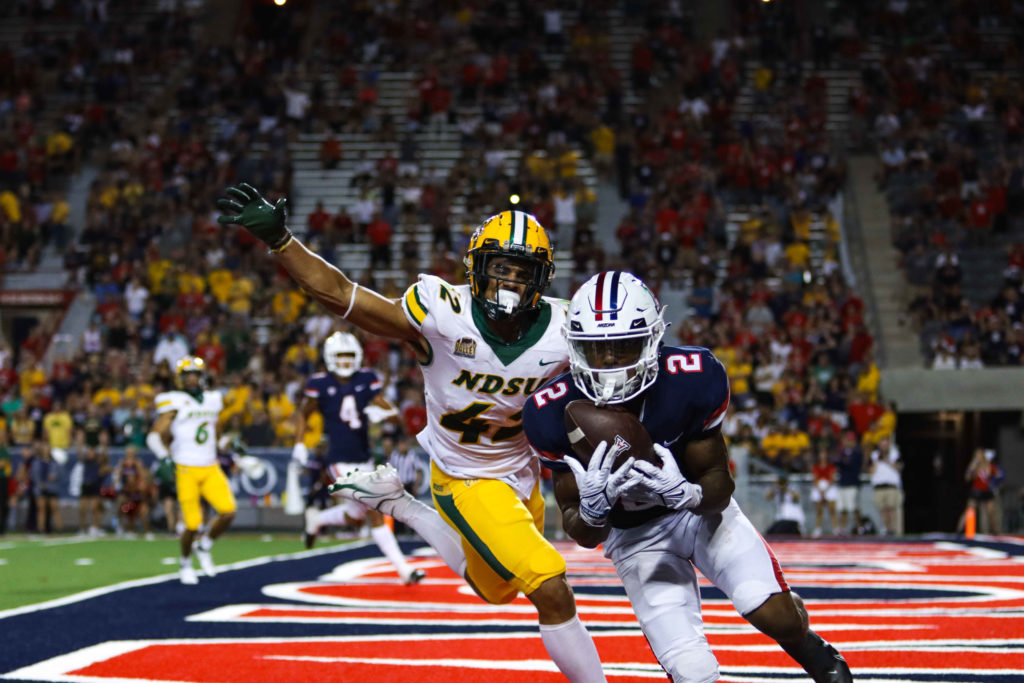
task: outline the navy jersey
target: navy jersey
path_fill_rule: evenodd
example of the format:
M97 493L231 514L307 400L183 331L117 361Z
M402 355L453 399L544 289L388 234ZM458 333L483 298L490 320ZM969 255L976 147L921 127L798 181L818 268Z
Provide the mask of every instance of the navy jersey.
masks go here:
M365 463L372 458L368 441L368 419L363 411L381 391L383 384L375 371L362 368L345 380L331 373L316 373L307 380L304 395L316 400L318 409L323 417L325 431L329 439L327 463Z
M718 430L725 416L730 396L727 374L724 367L708 349L700 347L665 347L659 349L659 372L656 381L641 394L641 411L638 417L654 442L670 448L677 454L682 453L687 442ZM588 399L574 384L568 372L553 379L533 394L524 407L523 422L525 434L544 465L554 470L570 471L563 458L573 453L564 422L565 407L573 400ZM612 526L630 527L667 512L667 508L635 504L630 501L620 501L613 510L610 519Z

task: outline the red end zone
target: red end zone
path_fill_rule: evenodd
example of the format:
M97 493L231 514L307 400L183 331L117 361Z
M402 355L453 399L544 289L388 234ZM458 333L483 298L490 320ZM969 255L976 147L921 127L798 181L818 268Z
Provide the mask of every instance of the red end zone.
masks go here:
M504 606L485 605L469 592L464 583L432 559L418 559L430 574L423 584L409 588L396 587L393 574L383 561L347 562L329 576L339 580L264 586L263 595L283 602L213 606L189 617L188 621L235 623L306 623L337 626L338 637L137 641L108 642L12 672L2 678L57 681L252 681L256 680L396 683L463 680L502 683L544 683L565 680L550 661L537 633L535 611L525 598ZM880 544L792 542L772 544L793 588L835 597L807 600L813 627L842 650L854 671L877 681L1010 681L1024 670L1024 563L1005 554L949 544ZM598 553L564 547L582 618L591 628L610 682L665 680L640 631L631 610L608 563ZM704 600L705 629L726 681L806 680L806 675L774 643L750 627L725 600ZM409 631L403 635L344 635L348 623Z

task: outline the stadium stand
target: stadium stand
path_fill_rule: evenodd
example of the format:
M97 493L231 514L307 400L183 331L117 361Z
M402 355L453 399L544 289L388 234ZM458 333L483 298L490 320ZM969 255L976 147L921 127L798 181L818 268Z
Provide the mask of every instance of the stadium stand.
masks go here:
M709 18L679 2L482 2L470 9L409 1L394 16L363 3L303 3L286 11L253 3L233 16L221 6L155 1L109 3L109 16L83 15L90 3L29 1L6 6L0 43L0 147L0 235L7 289L69 290L78 303L10 330L0 365L8 434L22 411L35 425L27 443L45 438L44 421L60 401L79 432L114 449L139 442L154 393L169 383L172 362L188 351L204 355L229 390L226 429L273 447L289 446L297 390L318 361L318 345L332 324L243 231L218 228L212 202L227 184L247 179L273 199L288 197L291 227L337 266L387 295L398 296L418 271L462 280L461 256L471 230L483 217L514 205L532 212L554 233L558 250L556 293L566 297L596 269L624 267L648 281L668 307L671 342L708 346L727 364L734 402L726 425L739 477L787 472L808 476L818 450L837 454L848 431L867 453L897 425L884 382L894 323L864 273L878 265L854 246L865 241L849 189L860 177L854 154L877 154L876 191L884 191L901 268L915 291L902 328L917 330L927 362L949 363L1019 364L1021 243L1019 57L1005 27L1019 26L1020 15L977 16L967 7L942 2L896 37L894 11L835 3L804 12L801 3L732 3L729 31L708 30ZM388 375L392 392L414 413L423 387L413 358L400 347L364 336L368 362ZM236 25L237 42L217 33L217 25Z

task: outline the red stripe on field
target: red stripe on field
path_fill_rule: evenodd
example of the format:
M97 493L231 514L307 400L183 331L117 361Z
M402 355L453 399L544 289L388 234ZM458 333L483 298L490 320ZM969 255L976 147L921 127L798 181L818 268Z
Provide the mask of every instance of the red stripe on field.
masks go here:
M329 610L304 610L300 608L284 607L280 608L262 608L241 614L237 619L321 619L326 621L344 619L381 619L439 620L449 623L470 621L511 620L537 623L537 615L535 611L521 612L504 611L496 607L493 611L475 612L461 612L456 615L449 610L435 610L429 611L410 609L365 610L347 609ZM612 614L591 614L590 618L604 622L621 622L625 624L636 624L636 618L632 613ZM588 612L583 612L585 619Z
M425 683L461 680L485 680L489 683L564 683L565 677L559 672L502 670L502 661L550 661L539 637L502 640L479 639L439 640L260 643L152 645L67 673L100 678L137 678L158 681L245 683L253 681L316 681L324 683L351 683L355 681L372 681L376 683ZM653 663L653 658L642 637L632 637L623 649L620 642L614 649L640 659L620 660ZM485 668L471 669L437 665L417 665L416 660L455 659L480 660ZM408 663L302 661L301 657L400 660ZM615 683L649 683L650 679L615 676Z

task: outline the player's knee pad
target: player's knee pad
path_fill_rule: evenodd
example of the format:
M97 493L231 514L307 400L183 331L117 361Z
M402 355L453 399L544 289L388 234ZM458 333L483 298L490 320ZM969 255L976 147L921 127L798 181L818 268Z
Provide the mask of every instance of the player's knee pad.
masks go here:
M183 501L180 503L183 521L186 529L192 531L197 531L202 522L202 511L198 499L190 501Z
M477 586L478 591L485 601L490 604L499 605L511 603L519 594L519 590L507 583L494 583L484 586Z
M565 560L559 552L547 542L534 548L527 558L527 567L522 578L534 590L549 579L565 574L566 568Z
M719 673L718 662L706 643L701 643L699 647L692 644L675 644L659 657L659 662L669 675L673 683L712 683L719 680Z

